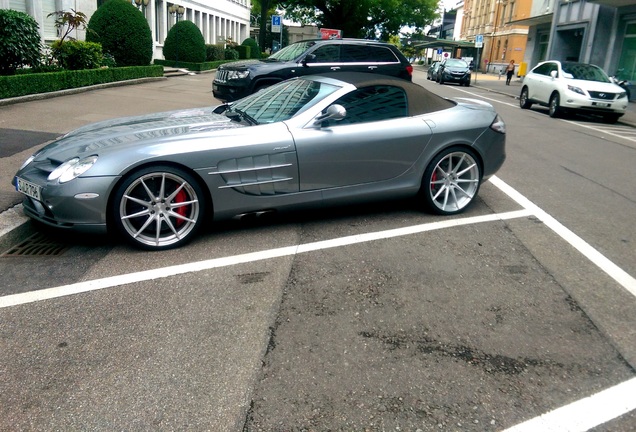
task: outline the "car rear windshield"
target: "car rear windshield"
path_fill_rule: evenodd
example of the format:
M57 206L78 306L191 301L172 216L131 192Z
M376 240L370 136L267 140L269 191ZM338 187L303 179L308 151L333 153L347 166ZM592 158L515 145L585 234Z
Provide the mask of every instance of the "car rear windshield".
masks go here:
M298 42L283 48L272 55L267 60L286 61L291 61L297 58L301 55L316 43L315 41L306 41L302 42Z
M448 59L444 64L446 65L444 66L457 67L463 67L468 68L468 64L464 61L459 59Z
M602 69L594 65L577 63L563 63L562 67L565 79L566 78L581 80L605 82L611 82L609 78Z

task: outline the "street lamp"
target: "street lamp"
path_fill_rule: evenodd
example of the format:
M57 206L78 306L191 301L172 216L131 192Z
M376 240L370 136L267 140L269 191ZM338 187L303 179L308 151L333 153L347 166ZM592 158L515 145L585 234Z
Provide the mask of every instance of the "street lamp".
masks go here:
M185 11L185 7L173 4L168 8L168 12L175 17L177 23L179 22L179 18L184 15ZM178 36L179 32L177 28L175 38L176 47L175 54L176 59L175 63L175 67L178 67L178 51L179 45Z
M140 10L145 17L146 15L146 9L148 5L150 0L134 0L135 3Z
M178 22L180 17L184 15L185 9L183 6L175 5L177 4L172 4L168 9L169 13L175 16L176 18L176 22ZM141 0L135 0L136 2L139 1L143 1ZM149 0L142 0L147 2Z

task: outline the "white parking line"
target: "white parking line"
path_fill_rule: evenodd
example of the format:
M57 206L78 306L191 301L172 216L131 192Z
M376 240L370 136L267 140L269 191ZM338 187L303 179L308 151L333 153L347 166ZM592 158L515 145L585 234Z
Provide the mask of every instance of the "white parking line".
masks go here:
M0 308L8 307L108 288L139 282L158 279L178 275L262 260L304 253L313 251L402 236L423 232L465 225L530 216L530 212L526 210L521 210L500 214L496 214L466 218L448 219L438 222L370 233L361 234L322 241L238 255L138 272L98 279L45 289L0 297Z
M572 246L632 294L636 297L636 279L623 270L608 259L581 238L575 234L529 200L497 177L493 176L489 181L525 209L528 210Z
M36 291L0 297L0 308L8 307L138 282L163 278L188 273L325 249L465 225L531 216L536 217L636 297L636 280L609 260L583 240L529 200L494 175L490 180L493 185L498 188L521 206L524 210L468 218L448 219L443 221L377 232L356 235L300 245L292 246L186 264L104 278ZM549 431L554 432L583 432L636 409L636 377L611 388L510 428L503 432Z
M539 431L548 432L583 432L614 419L635 409L636 409L636 377L627 381L593 395L552 411L508 429L502 432L535 432Z

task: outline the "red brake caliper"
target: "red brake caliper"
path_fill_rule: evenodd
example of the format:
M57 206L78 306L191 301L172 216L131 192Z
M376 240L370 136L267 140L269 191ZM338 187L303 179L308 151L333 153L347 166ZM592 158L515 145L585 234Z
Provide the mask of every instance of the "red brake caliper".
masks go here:
M187 198L187 195L183 189L179 191L175 197L174 202L179 203L185 202ZM189 206L181 206L176 209L175 212L184 217L186 216L187 208ZM176 222L176 226L180 226L187 221L181 219L177 219Z

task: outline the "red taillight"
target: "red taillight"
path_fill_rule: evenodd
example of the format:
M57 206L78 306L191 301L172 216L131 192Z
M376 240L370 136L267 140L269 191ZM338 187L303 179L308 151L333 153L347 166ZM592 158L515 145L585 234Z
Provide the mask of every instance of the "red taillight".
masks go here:
M409 76L412 76L413 71L413 67L412 65L408 65L406 68L407 73L408 71Z

